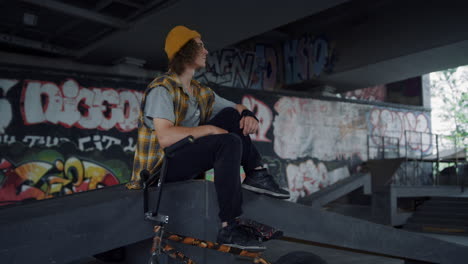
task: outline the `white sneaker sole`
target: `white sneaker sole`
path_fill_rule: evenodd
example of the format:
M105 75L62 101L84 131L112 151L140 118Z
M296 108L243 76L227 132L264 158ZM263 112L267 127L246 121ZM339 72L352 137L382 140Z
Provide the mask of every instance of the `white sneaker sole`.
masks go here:
M266 190L248 185L244 184L242 184L242 188L246 189L250 191L262 194L264 194L278 198L285 199L291 198L290 197L290 195L285 194L281 194Z

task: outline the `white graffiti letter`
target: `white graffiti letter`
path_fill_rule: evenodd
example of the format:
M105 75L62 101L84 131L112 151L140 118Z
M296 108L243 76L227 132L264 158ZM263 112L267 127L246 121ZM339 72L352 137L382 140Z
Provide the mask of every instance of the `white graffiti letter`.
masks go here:
M60 122L64 124L69 127L71 126L80 120L81 115L78 109L79 100L76 99L79 94L80 87L77 82L71 79L65 82L62 86L62 92L64 96L63 105L63 111L61 115Z
M10 102L5 98L0 98L0 113L2 113L2 117L0 119L0 132L1 134L5 133L5 130L11 122L13 116ZM6 95L10 88L11 88L19 82L16 80L0 79L0 87L3 91L3 96L6 97Z
M0 144L3 144L10 145L16 142L16 137L14 136L6 135L6 134L2 136L0 134Z
M121 140L120 139L108 136L107 137L106 135L102 137L102 143L107 142L107 144L104 148L104 149L108 149L109 148L113 145L119 145L121 144Z
M23 139L23 143L28 143L29 141L29 146L30 148L36 145L41 145L45 143L44 137L40 136L25 136Z
M91 141L91 137L89 136L87 137L86 137L78 139L79 150L80 149L82 151L92 150L92 147L91 149L87 149L85 148L85 144Z
M58 116L57 114L61 112L62 104L62 98L60 90L54 83L46 83L42 84L38 81L26 81L26 85L23 92L21 100L22 104L21 104L24 121L26 125L40 123L45 121L49 121L55 124L58 122ZM45 96L45 102L42 102L42 96Z
M128 145L122 149L126 152L130 151L131 152L135 152L136 148L136 144L134 138L130 137L128 139Z

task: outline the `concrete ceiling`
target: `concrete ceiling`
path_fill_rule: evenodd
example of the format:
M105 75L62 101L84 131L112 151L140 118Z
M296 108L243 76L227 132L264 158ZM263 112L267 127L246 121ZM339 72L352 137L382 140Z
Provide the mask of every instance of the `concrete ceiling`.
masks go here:
M305 33L325 34L334 42L339 53L339 62L333 72L310 82L305 82L302 86L331 85L341 90L348 90L396 81L451 67L468 64L468 18L466 14L468 2L460 0L430 1L416 0L409 1L397 0L291 0L287 1L255 0L222 1L218 0L20 0L12 1L0 0L0 47L2 51L51 57L66 58L79 62L97 65L112 65L123 58L132 57L145 62L144 68L154 70L165 70L167 62L163 49L165 36L172 27L181 24L199 30L209 50L213 51L228 46L251 41L283 41L300 36ZM27 25L33 21L36 25Z
M399 81L433 72L468 64L468 2L459 0L432 1L416 0L409 1L399 0L353 0L301 20L275 29L296 37L307 32L315 34L324 34L335 43L338 56L338 61L332 73L289 87L294 89L311 90L315 86L331 86L341 91L356 89Z
M215 50L266 32L278 27L317 13L347 1L344 0L289 0L286 5L283 1L259 0L241 0L231 1L209 0L139 0L135 1L123 0L19 0L17 1L0 1L0 40L3 44L2 49L31 53L34 49L42 55L67 56L81 62L103 65L109 65L124 57L131 57L146 61L145 67L153 69L163 69L166 64L166 58L163 51L165 36L170 29L177 25L185 25L200 32L209 49ZM36 17L37 25L29 26L24 23L23 14L31 14ZM43 26L51 20L53 25Z
M146 60L149 67L159 69L166 66L166 58L163 49L165 36L170 29L177 25L185 25L195 29L200 32L209 50L216 50L271 30L275 28L311 15L344 2L344 0L320 0L316 1L304 0L289 0L286 6L283 1L259 0L241 0L231 1L209 0L198 1L188 0L181 0L170 7L147 17L137 22L127 31L119 32L103 41L99 46L91 50L81 58L85 61L96 63L108 62L126 56L134 57Z

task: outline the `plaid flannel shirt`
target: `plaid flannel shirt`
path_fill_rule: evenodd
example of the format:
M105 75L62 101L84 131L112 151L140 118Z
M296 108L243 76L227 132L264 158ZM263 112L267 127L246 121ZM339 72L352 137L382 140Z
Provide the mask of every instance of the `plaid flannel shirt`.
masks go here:
M141 104L138 125L138 139L134 159L131 181L127 184L127 188L132 189L141 189L140 178L140 172L145 169L152 174L156 172L161 167L164 154L163 149L160 147L157 136L157 131L153 130L147 126L144 121L144 112L146 101L146 97L151 89L167 89L173 99L175 119L174 126L178 126L185 118L187 110L189 97L184 91L182 86L177 77L174 73L167 73L162 76L155 79L150 83L144 93ZM198 81L192 80L190 84L194 87L193 94L197 101L200 112L200 125L207 123L208 119L211 115L213 110L214 94L210 88L202 86Z

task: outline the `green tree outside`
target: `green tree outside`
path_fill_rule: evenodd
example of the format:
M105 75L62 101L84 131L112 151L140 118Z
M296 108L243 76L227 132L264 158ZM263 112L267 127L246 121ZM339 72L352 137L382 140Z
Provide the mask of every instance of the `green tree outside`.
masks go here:
M460 66L460 67L444 70L445 71L434 72L430 74L431 86L431 96L433 132L436 134L441 134L446 135L456 149L467 149L468 145L468 66Z

